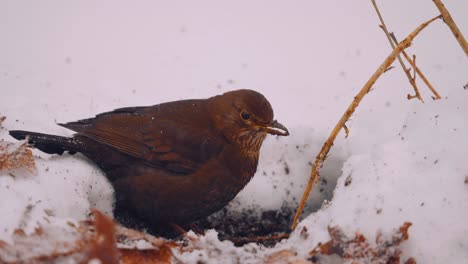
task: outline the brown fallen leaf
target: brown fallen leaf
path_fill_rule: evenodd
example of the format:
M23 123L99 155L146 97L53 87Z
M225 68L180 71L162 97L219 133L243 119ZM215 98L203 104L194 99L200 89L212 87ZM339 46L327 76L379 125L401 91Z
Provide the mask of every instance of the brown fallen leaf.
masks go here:
M146 249L132 248L125 244L121 244L117 242L117 237L124 238L123 234L118 232L123 228L118 228L112 219L94 209L93 213L94 219L87 221L82 221L77 225L70 223L60 225L56 224L52 224L42 227L37 228L33 233L27 234L21 229L16 230L13 234L10 243L0 240L0 263L38 263L59 261L70 263L89 263L92 259L103 263L130 263L171 263L172 259L172 248L178 245L174 243L169 243L165 240L134 230L125 229L125 240L130 240L134 239L152 245L158 245Z
M124 243L126 242L133 241L137 241L141 240L149 242L152 246L156 248L164 246L166 244L171 243L165 239L164 239L157 237L151 235L134 229L127 228L118 224L116 224L115 229L116 235L118 242Z
M4 115L3 117L0 113L0 126L1 126L3 122L6 118Z
M124 264L140 264L138 263L147 264L170 264L172 260L172 254L171 247L167 245L164 245L158 249L136 250L138 249L119 249L122 256L121 259Z
M80 230L74 228L55 226L48 226L43 228L41 227L37 228L33 233L27 234L21 229L15 230L11 238L12 242L8 243L0 240L0 263L35 263L51 261L59 257L68 256L70 259L77 260L83 258L78 255L74 255L81 250L81 245L86 243L76 243L84 238Z
M265 259L264 263L267 264L285 263L286 264L311 264L312 262L299 258L296 253L290 250L286 249L285 250L281 250L274 253L270 255Z
M320 244L310 252L311 259L316 263L321 263L319 259L326 258L331 255L337 255L344 261L352 263L364 263L387 264L400 264L400 256L402 252L399 246L402 242L408 239L408 229L412 224L406 221L400 228L392 232L390 236L385 236L380 233L377 234L376 239L376 246L372 246L367 240L365 236L357 232L353 238L348 237L340 227L329 227L328 230L331 240L323 244ZM415 259L411 258L404 263L416 263Z
M82 263L87 263L92 260L98 260L102 263L116 264L120 262L119 261L120 255L117 246L117 242L115 236L115 228L113 220L107 216L97 210L93 210L92 213L94 217L93 224L94 230L95 232L94 237L87 246L86 250L86 260Z
M95 232L95 237L88 246L87 253L87 259L82 263L87 263L91 260L98 260L102 263L124 263L132 264L135 263L171 263L172 257L172 253L171 248L174 244L165 243L165 240L156 238L150 235L142 233L138 231L122 227L115 224L113 220L97 210L93 210L94 219L93 224ZM118 248L117 239L115 238L124 236L125 232L125 240L132 239L143 240L157 246L149 249L127 248ZM116 233L118 229L120 233Z
M21 174L25 171L30 174L36 174L37 170L31 149L27 148L27 141L22 141L15 143L8 142L4 141L0 141L0 172L6 172L13 175Z

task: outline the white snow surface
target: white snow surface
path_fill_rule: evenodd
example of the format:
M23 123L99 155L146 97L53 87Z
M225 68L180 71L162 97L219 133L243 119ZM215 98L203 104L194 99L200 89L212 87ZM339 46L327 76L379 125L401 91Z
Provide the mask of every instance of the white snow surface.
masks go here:
M247 88L262 92L271 102L277 119L290 129L291 136L278 138L269 137L264 144L257 174L248 186L236 197L234 205L243 208L256 205L266 209L277 209L286 201L299 200L310 173L310 165L331 130L355 95L391 51L370 1L297 1L293 3L284 1L141 1L132 3L120 1L91 1L69 2L49 0L45 1L0 1L0 114L7 117L0 127L0 140L15 142L7 130L19 129L64 135L73 133L55 124L94 116L98 113L125 106L150 105L172 100L207 97L234 89ZM322 170L322 177L332 182L338 180L331 199L314 188L308 206L318 211L305 216L296 230L306 227L310 235L306 239L295 231L290 238L269 249L252 244L237 248L227 241L220 242L214 230L198 240L205 249L177 254L178 259L191 264L201 260L214 263L257 263L270 253L283 249L291 249L303 257L320 242L329 241L327 226L340 226L351 235L358 230L372 241L378 231L388 232L408 221L414 223L409 230L409 240L402 244L403 259L413 256L419 263L468 263L468 138L468 60L443 21L435 21L417 37L408 52L417 54L417 64L442 96L442 100L432 101L430 91L417 79L425 103L406 99L406 93L414 93L399 65L381 77L347 124L351 136L339 135ZM31 233L37 225L87 219L91 207L112 214L112 188L94 164L79 155L50 156L35 150L38 175L18 175L0 174L0 239L10 243L13 231L19 227ZM412 0L377 1L389 28L401 40L421 23L439 13L432 1ZM468 36L468 1L445 0L445 4L462 31ZM209 249L210 245L221 249L216 256Z

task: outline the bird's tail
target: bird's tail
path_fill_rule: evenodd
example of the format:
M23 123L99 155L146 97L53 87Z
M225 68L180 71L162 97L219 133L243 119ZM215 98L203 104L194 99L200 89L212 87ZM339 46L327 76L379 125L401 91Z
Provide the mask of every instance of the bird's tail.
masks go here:
M62 155L66 150L71 154L73 154L80 151L82 144L79 139L72 138L59 136L40 133L18 130L12 130L8 133L16 139L21 140L28 138L29 142L36 148L46 153L51 154L57 154Z

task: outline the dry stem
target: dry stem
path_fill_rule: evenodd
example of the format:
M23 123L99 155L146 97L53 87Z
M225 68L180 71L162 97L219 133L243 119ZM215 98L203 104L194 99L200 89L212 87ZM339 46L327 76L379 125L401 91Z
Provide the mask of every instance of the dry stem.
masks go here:
M376 81L394 61L398 54L402 53L402 50L410 46L413 40L420 32L422 30L435 20L442 16L437 16L425 22L418 27L401 42L397 46L392 52L378 68L364 86L355 97L353 101L349 106L339 121L334 128L328 139L327 139L318 155L313 166L309 180L295 215L291 228L293 231L297 225L298 221L311 190L314 183L318 182L319 174L318 170L322 167L324 161L338 134L364 97L370 90L372 86Z
M348 138L349 136L349 130L347 126L346 125L345 123L343 126L343 128L345 132L345 138Z
M424 102L420 94L419 90L417 86L414 78L412 78L410 72L406 67L400 55L398 53L397 58L410 83L413 87L415 94L416 95L412 96L408 94L407 98L410 99L417 98L422 102ZM380 27L381 27L385 34L393 50L396 47L392 40L389 32L384 21L375 1L376 0L371 0L372 3L381 23Z
M428 87L434 95L432 98L435 100L441 99L441 97L436 90L431 84L425 76L421 71L415 64L408 55L404 49L402 52L402 53L407 61L408 61L413 68L423 81ZM392 39L395 44L398 44L398 42L394 34L395 33L390 33L390 35Z
M463 35L454 21L451 16L447 9L445 7L441 0L433 0L434 4L436 5L440 12L445 22L452 32L467 56L468 56L468 44Z

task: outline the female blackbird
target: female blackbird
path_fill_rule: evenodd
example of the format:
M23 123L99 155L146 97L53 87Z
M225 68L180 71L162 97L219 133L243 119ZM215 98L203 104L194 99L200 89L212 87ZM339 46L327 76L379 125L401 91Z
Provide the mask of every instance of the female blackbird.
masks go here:
M50 154L63 154L64 150L72 154L80 152L93 161L102 169L115 189L116 209L128 212L149 223L168 223L185 224L214 213L223 207L237 195L250 180L256 171L261 145L267 134L287 136L290 132L273 118L273 111L270 104L262 94L251 90L237 90L206 99L183 100L146 107L135 107L123 108L100 114L95 117L59 125L77 132L71 137L66 137L23 131L10 131L10 135L18 139L28 139L37 149Z

